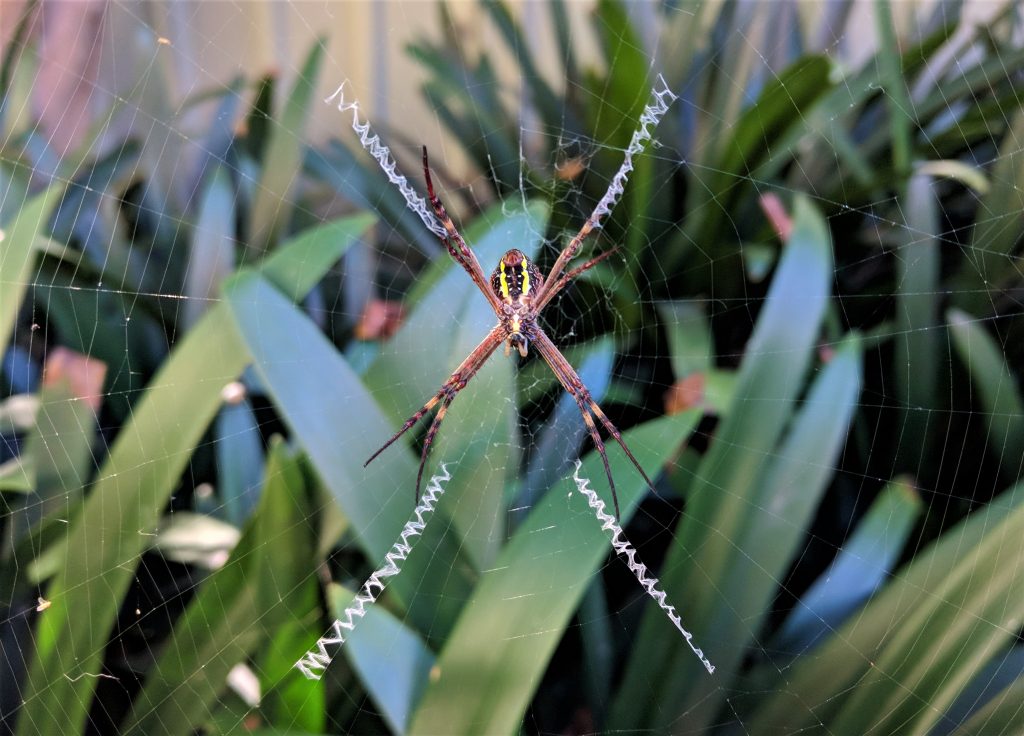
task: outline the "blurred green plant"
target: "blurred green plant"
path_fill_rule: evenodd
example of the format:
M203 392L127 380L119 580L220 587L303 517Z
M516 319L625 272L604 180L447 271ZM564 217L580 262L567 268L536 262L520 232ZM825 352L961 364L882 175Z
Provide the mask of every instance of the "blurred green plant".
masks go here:
M423 92L495 191L464 202L467 239L487 265L512 243L542 261L604 190L650 88L653 57L635 14L652 12L665 76L683 97L656 135L663 149L641 159L606 234L623 245L625 274L601 268L577 288L598 298L566 351L598 398L624 417L625 437L671 503L653 500L617 452L610 459L635 541L667 539L661 582L719 670L709 678L659 611L618 582L607 540L580 499L566 500L565 459L584 447L577 416L546 373L492 359L462 394L433 457L453 461L445 499L417 549L321 683L306 682L292 667L386 553L411 509L416 458L399 447L367 470L361 462L449 373L488 327L489 311L465 275L442 257L415 280L400 330L386 343L333 342L298 302L316 300L330 266L362 240L373 219L359 215L317 223L312 197L334 188L378 212L410 248L432 256L442 252L352 140L313 150L301 143L323 54L317 43L291 91L264 77L243 112L241 80L185 103L218 105L195 179L197 196L176 207L170 171L148 164L163 138L127 139L97 155L93 144L59 162L28 120L12 117L33 74L31 54L5 53L0 71L0 229L0 354L6 350L0 431L22 448L1 458L4 678L0 677L4 728L26 734L119 730L135 733L374 731L472 733L564 730L579 706L590 730L995 733L1020 731L1022 573L1020 315L1015 301L1022 201L1020 78L1011 11L973 28L942 7L910 43L891 34L888 3L873 8L884 44L856 70L814 38L851 38L848 2L829 5L812 31L798 3L628 7L602 0L591 17L604 69L583 68L564 4L548 5L566 92L547 84L514 15L499 2L482 5L521 68L522 99L540 125L520 126L487 53L469 58L450 16L443 15L446 39L410 48L431 75ZM38 371L40 345L69 347L107 365L101 418L71 386L14 382ZM791 212L766 223L761 194L777 189ZM674 379L689 409L667 412L660 396ZM588 452L581 472L602 489L599 461ZM562 648L584 663L567 671L556 655ZM295 187L298 170L324 189ZM575 161L579 173L565 180L554 171ZM520 454L523 426L539 440ZM11 49L31 48L20 30ZM649 380L625 380L623 365Z

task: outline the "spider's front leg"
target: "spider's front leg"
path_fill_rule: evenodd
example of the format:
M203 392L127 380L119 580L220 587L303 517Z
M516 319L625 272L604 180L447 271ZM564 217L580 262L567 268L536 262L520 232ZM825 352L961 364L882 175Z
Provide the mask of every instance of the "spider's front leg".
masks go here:
M497 324L442 385L438 392L404 423L401 429L397 432L365 461L364 468L409 430L426 414L440 403L440 408L434 418L427 433L421 455L416 484L416 502L419 503L421 481L427 457L434 438L452 401L478 371L483 364L507 336L502 324Z

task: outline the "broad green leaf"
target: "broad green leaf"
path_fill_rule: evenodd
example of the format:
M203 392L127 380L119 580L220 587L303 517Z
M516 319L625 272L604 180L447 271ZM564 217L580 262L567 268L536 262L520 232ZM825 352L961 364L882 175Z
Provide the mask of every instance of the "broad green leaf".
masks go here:
M791 656L802 655L840 626L851 612L870 598L889 578L903 548L921 513L923 505L920 498L907 479L897 479L886 485L851 535L842 545L834 561L802 597L772 642L772 650Z
M963 262L957 283L959 293L956 298L958 305L975 314L986 314L992 309L990 292L993 285L1015 277L1016 273L1010 256L1019 242L1024 206L1024 154L1019 143L1024 136L1024 111L1018 110L1007 129L994 160L990 175L991 187L979 203L967 258Z
M0 465L0 491L30 494L34 491L35 485L34 479L35 474L31 458L18 456L10 459ZM12 520L17 518L12 512L8 511L9 506L5 504L5 513L9 515Z
M224 508L224 516L236 525L241 526L255 507L263 479L263 443L257 420L250 403L246 398L240 402L224 406L218 415L214 426L217 463L217 494Z
M65 187L58 183L29 199L23 199L11 221L0 223L0 357L4 353L14 330L16 318L25 293L32 280L32 274L36 261L34 244L46 226L50 213L62 194ZM2 180L8 188L0 194L0 200L4 200L8 195L16 196L19 188L14 178Z
M183 308L184 326L192 326L217 300L221 281L229 275L234 268L236 202L237 196L227 171L221 166L216 166L208 179L202 198L196 223L193 229L184 283L184 295L186 299Z
M825 221L804 197L796 198L793 228L742 361L734 401L703 459L688 496L687 512L676 532L665 565L666 590L688 601L689 619L697 635L720 624L714 616L728 603L719 590L732 579L738 542L764 512L761 496L764 478L775 462L777 444L801 394L827 304L832 275L831 241ZM663 723L678 714L681 702L660 700L660 687L700 686L683 651L658 635L658 612L649 606L612 711L611 726ZM708 654L714 662L714 649L709 645Z
M6 40L6 47L0 59L0 136L9 141L13 130L18 126L18 119L27 117L26 113L31 108L26 88L23 95L17 94L13 82L16 70L22 67L29 67L31 72L36 71L33 65L26 62L24 58L33 54L33 50L28 42L37 16L39 0L31 0L20 6L9 6L8 12L19 12L20 14L12 32ZM8 127L7 115L11 111L16 121Z
M861 392L862 354L858 338L852 334L839 346L833 359L821 370L783 440L749 500L742 529L729 541L730 558L716 568L706 566L716 559L698 553L692 563L716 583L713 608L703 617L695 610L692 625L700 631L703 640L716 642L714 658L716 676L706 677L701 663L688 651L677 651L665 681L654 686L662 704L654 722L665 728L684 713L689 724L710 726L727 695L719 684L736 678L748 646L757 645L759 633L766 620L772 599L798 553L821 500L830 483Z
M296 75L294 84L286 101L279 122L271 127L261 167L262 172L253 200L249 234L251 243L258 253L274 247L277 232L286 224L292 208L292 194L301 169L304 143L303 139L305 127L311 115L311 109L325 47L324 39L316 39L303 65Z
M11 516L9 532L13 541L22 540L45 516L56 516L65 521L71 518L80 501L88 480L94 468L92 450L96 432L96 413L88 401L75 394L67 380L47 384L40 393L40 403L35 425L26 437L21 459L32 471L33 494L19 511Z
M928 734L942 719L942 713L987 661L1016 640L1024 603L1024 521L1024 509L1017 509L993 526L979 543L964 553L939 584L929 589L914 609L904 608L897 619L902 625L882 638L881 645L862 650L873 659L833 722L838 733L894 732L898 729L911 734ZM901 688L892 688L893 682L900 682Z
M150 543L151 534L193 451L220 405L222 386L238 377L250 358L233 325L226 303L213 308L178 345L134 409L131 421L118 435L81 511L68 531L64 563L44 595L52 604L39 618L35 634L36 652L25 688L25 700L18 722L19 734L80 732L87 716L104 649L123 596L131 581L140 556ZM262 270L294 299L303 296L371 222L366 216L343 219L302 234L267 260Z
M869 723L883 733L895 728L904 733L926 732L973 673L1016 636L1015 619L1024 605L1023 567L1018 564L1024 539L1024 492L1018 487L1007 491L951 529L917 556L875 597L810 656L802 658L780 673L773 693L746 723L752 734L820 727L824 723L835 733L866 733ZM864 705L864 696L873 697L874 704Z
M916 125L916 121L912 116L916 108L911 103L904 73L889 0L876 0L874 6L875 28L879 38L877 60L881 74L881 80L888 109L888 117L892 150L892 167L897 177L909 175L912 153L911 129Z
M394 733L407 733L416 706L427 684L429 675L435 663L434 655L426 646L421 638L380 605L370 606L364 617L346 640L343 651L369 695ZM342 618L346 607L350 604L357 593L333 584L328 590L331 614L336 618Z
M1024 708L1021 704L1024 700L1024 678L1018 678L973 714L968 721L953 732L953 736L985 736L989 734L1001 734L1020 733L1024 728Z
M274 638L277 629L303 616L316 601L316 586L309 573L309 561L313 558L316 542L306 525L314 510L298 458L280 440L271 448L266 469L267 484L257 509L225 565L207 578L172 633L173 643L166 648L133 706L133 716L123 732L131 734L172 733L191 734L204 723L225 688L229 671Z
M308 573L302 584L308 591L308 611L278 627L268 647L261 650L256 658L254 670L258 673L261 692L258 714L265 723L292 730L322 733L327 732L329 687L318 681L309 680L295 668L296 652L306 651L323 633L321 617L317 615L322 606L319 579ZM323 506L315 505L313 519L323 511ZM326 540L320 535L319 540L322 548ZM318 553L314 553L314 559L323 559ZM321 526L320 532L332 530ZM318 493L316 498L323 499L323 494Z
M1024 458L1024 405L1015 379L1010 370L1004 351L977 320L953 307L947 313L947 321L957 355L967 369L987 420L986 433L990 449L997 458L1004 476L1014 481L1021 475Z
M898 230L900 241L896 262L896 333L893 366L896 398L899 402L901 423L898 435L897 464L900 471L919 474L923 471L922 464L927 461L932 415L943 409L936 392L936 366L941 363L938 340L939 248L940 214L931 176L916 174L910 178L900 204L906 220Z
M575 399L555 381L560 393L554 409L545 422L531 449L530 461L514 506L516 516L525 517L536 500L557 481L563 478L569 472L588 433ZM608 388L614 363L615 354L612 340L605 338L596 343L585 359L575 365L578 374L594 400L600 404ZM545 370L550 371L546 364L542 364Z
M952 705L945 711L942 722L931 732L931 736L945 736L973 719L978 712L993 707L1014 691L1011 685L1024 683L1024 646L1013 644L996 654L972 679L970 683L960 691ZM999 733L1012 733L1015 729L1007 728Z
M697 302L658 302L656 307L665 329L674 376L678 381L693 373L705 373L713 367L712 361L714 352L713 337L704 308Z
M552 488L502 550L493 567L482 574L481 579L438 658L432 679L417 709L410 733L491 734L519 732L525 711L593 575L610 552L609 539L581 495L566 496L567 489L575 487L570 480ZM623 434L625 440L642 466L653 474L691 433L699 417L694 411L646 423ZM628 523L647 487L621 452L609 447L609 457L620 500L623 523ZM600 459L594 451L585 458L579 476L592 480L591 484L610 509L610 497ZM664 617L659 630L662 640L680 636ZM687 625L688 601L669 596Z

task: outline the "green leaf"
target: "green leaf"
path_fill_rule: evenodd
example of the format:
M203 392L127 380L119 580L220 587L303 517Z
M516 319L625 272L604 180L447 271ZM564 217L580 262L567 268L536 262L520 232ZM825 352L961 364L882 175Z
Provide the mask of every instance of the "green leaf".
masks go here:
M584 500L577 493L566 499L566 490L575 486L569 481L553 487L501 551L493 567L484 573L437 660L436 673L418 707L410 732L459 734L514 733L521 727L523 715L555 650L599 565L608 557L610 541ZM651 471L665 463L692 431L699 417L695 411L649 422L623 435L641 465ZM623 523L627 523L647 488L623 454L609 449L612 472L617 481ZM585 458L580 476L596 480L590 485L610 504L600 458L594 451ZM658 630L663 638L680 636L665 619ZM670 597L687 623L687 600Z
M833 722L836 733L894 732L897 728L911 734L929 734L956 696L989 659L1017 640L1020 611L1024 608L1024 567L1019 564L1024 554L1024 509L1016 509L1003 521L995 522L990 531L973 549L964 550L959 560L934 588L930 588L915 608L901 610L899 629L884 637L882 647L867 646L862 652L871 654L874 667L866 670ZM892 689L892 681L901 682L902 688Z
M263 443L256 417L248 400L244 400L237 404L224 406L216 419L215 428L215 447L217 458L217 494L224 507L224 516L234 524L241 526L255 507L263 479Z
M658 302L656 306L668 340L668 347L674 375L677 380L684 378L692 373L704 373L712 369L713 345L713 337L705 311L701 303L684 301L668 302Z
M373 161L355 155L348 146L333 140L325 150L310 149L306 154L304 166L308 173L333 187L356 205L377 213L381 222L386 222L389 228L393 228L408 242L427 255L434 255L443 252L439 241L424 225L418 216L409 209L402 195L388 180ZM342 132L352 136L354 145L355 133L346 127Z
M911 103L901 59L899 45L894 28L894 23L889 0L877 0L874 4L875 28L878 35L878 61L885 98L887 102L892 150L892 166L898 178L909 174L912 154L911 143L911 129L916 125L916 121L912 116L916 108Z
M516 56L520 76L526 87L539 115L550 130L579 131L579 123L575 120L572 109L566 106L546 82L537 65L532 50L532 44L525 38L519 25L514 21L507 5L499 0L489 0L482 4L482 10L487 13L496 27L509 52Z
M311 115L311 109L326 42L316 39L297 77L284 107L279 124L271 126L261 167L261 174L252 206L249 240L256 252L263 252L273 247L278 232L287 221L291 211L293 192L302 165L304 129Z
M193 232L185 274L183 314L185 327L190 326L218 299L220 282L235 269L235 203L238 198L226 169L218 165L213 169L202 197L197 220Z
M625 150L650 93L651 62L622 2L618 0L599 0L593 20L597 34L602 44L604 57L609 60L608 76L602 80L593 79L589 85L596 101L589 120L591 134L605 146L598 154L607 162L607 170L614 171L621 162L621 151ZM623 195L627 221L633 224L625 233L625 248L631 262L650 242L642 223L647 222L647 210L654 191L652 160L647 155L636 156L627 191Z
M140 556L150 542L154 528L192 453L221 403L221 388L239 375L250 358L231 321L227 305L222 303L208 312L176 348L134 409L131 421L121 430L81 512L68 531L64 564L45 594L53 604L40 616L35 635L36 652L25 688L25 701L18 723L19 734L80 732L85 723L102 656L122 598L131 581ZM263 271L294 299L303 296L369 224L369 218L360 216L337 221L303 234L266 261Z
M554 410L545 422L531 449L529 465L521 483L521 487L514 505L516 516L525 516L536 500L557 481L562 479L571 467L588 433L574 397L563 390L556 377L554 385L559 393ZM588 352L585 358L573 363L582 382L588 389L594 401L601 402L609 385L615 357L613 341L602 337ZM552 375L547 365L540 361L544 369Z
M930 422L934 422L933 414L945 409L938 402L935 367L942 362L938 340L939 250L938 234L941 227L937 198L933 190L931 176L916 173L910 179L899 206L907 221L897 230L900 240L896 263L896 327L893 373L900 410L900 424L897 464L900 471L920 474L929 454Z
M35 242L47 225L47 218L64 191L64 186L58 182L30 199L23 199L11 221L0 223L0 357L6 351L25 292L32 281L32 272L35 265ZM5 200L8 195L17 196L15 178L2 181L8 188L0 194L0 201ZM10 204L4 207L11 212Z
M987 418L986 436L991 452L997 457L1004 477L1014 481L1021 474L1024 455L1024 405L1015 379L1008 364L1003 350L978 321L960 310L953 308L947 312L947 321L957 355L968 371L972 384L978 393L979 402Z
M901 732L927 734L962 687L989 659L1015 639L1019 614L1024 606L1024 568L1018 562L1024 552L1024 491L1019 487L1009 490L950 530L924 551L810 657L802 658L781 674L774 692L746 723L752 733L820 728L823 723L833 733Z
M55 516L65 521L71 518L79 503L93 469L92 445L96 434L96 413L88 401L75 394L67 379L46 385L40 393L40 403L34 427L27 435L21 457L24 464L32 470L33 495L20 510L11 516L10 538L14 541L22 540L45 516ZM18 562L28 563L27 559Z
M18 456L10 459L0 465L0 491L30 494L35 490L35 473L31 458ZM18 518L12 514L11 520ZM5 504L5 512L8 509Z
M978 204L978 208L969 248L956 281L957 293L955 299L958 306L973 314L988 314L992 311L991 292L993 288L1019 278L1011 255L1020 241L1021 226L1024 215L1024 151L1019 144L1024 136L1024 112L1018 111L1005 133L994 161L990 175L991 187Z
M963 724L953 732L953 736L986 736L986 734L1001 734L1020 733L1024 728L1024 709L1020 706L1024 698L1024 678L1018 678L978 710Z
M848 539L842 545L834 561L802 597L774 639L771 649L786 655L802 655L840 626L852 611L871 597L889 578L903 548L921 513L923 505L912 485L906 479L897 479L886 485Z
M347 638L342 650L384 718L394 733L407 733L415 708L427 684L429 675L435 663L434 655L426 646L421 638L379 604L368 608L365 616ZM333 584L328 591L331 614L340 620L357 593Z
M21 11L13 32L6 41L7 47L0 61L0 132L5 140L10 140L10 131L6 126L6 116L13 100L16 118L21 115L21 110L29 108L28 104L18 105L19 100L14 100L12 81L15 69L21 65L22 57L30 53L28 40L37 15L39 0L28 0L24 5L9 12ZM19 102L28 103L27 99Z
M175 627L170 645L166 647L133 706L133 717L123 731L130 734L170 733L191 734L203 724L226 686L229 671L274 638L277 629L304 615L316 599L316 584L310 579L309 566L317 543L309 532L308 519L315 513L298 458L279 441L271 447L266 470L267 483L258 508L226 564L203 582L199 592Z
M729 601L720 593L720 586L732 586L737 542L752 528L764 507L764 475L771 470L783 429L789 421L814 354L815 345L828 301L832 272L831 242L826 222L806 198L800 197L795 202L793 231L783 251L766 300L744 355L732 408L719 427L690 489L686 514L677 530L665 564L667 591L687 601L687 616L699 640L701 633L724 624L714 618ZM695 676L697 661L673 642L666 643L658 633L658 611L649 607L612 712L611 727L663 724L681 713L682 699L667 700L662 697L664 687L674 690L703 687L706 675ZM715 650L709 646L708 656L715 661ZM727 639L719 644L724 649L730 645ZM727 662L735 656L728 648Z

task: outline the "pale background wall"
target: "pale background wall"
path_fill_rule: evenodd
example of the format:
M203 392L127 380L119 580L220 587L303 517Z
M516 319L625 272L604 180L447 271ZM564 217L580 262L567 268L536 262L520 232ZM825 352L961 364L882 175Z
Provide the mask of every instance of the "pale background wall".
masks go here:
M325 96L346 79L377 127L392 127L410 138L441 149L449 167L458 168L457 147L444 148L443 130L418 93L425 75L404 49L415 38L441 38L439 6L434 0L394 0L387 2L324 0L154 0L150 2L95 0L46 0L36 29L42 58L31 112L40 117L57 153L72 150L109 111L113 101L137 112L107 121L111 141L124 134L123 126L151 122L155 127L172 126L171 134L189 137L206 128L202 110L181 111L181 102L193 95L220 89L238 74L252 80L273 69L288 88L315 38L328 38L327 55L320 82ZM448 4L460 32L460 46L471 55L487 49L503 81L503 93L515 102L518 86L517 67L476 1L454 0ZM559 60L546 6L539 0L505 0L527 30L527 40L556 91L564 85L554 76ZM856 33L845 36L837 48L853 63L871 53L874 43L873 0L856 0L851 14L859 20ZM588 19L595 0L568 0L567 5L581 64L597 64L596 39ZM326 104L313 117L305 134L313 142L348 133L345 120ZM629 2L628 8L653 55L659 29L652 2ZM916 14L929 11L939 0L894 0L894 15L902 29L911 28ZM6 45L25 0L0 0L0 39ZM827 6L825 2L799 3L800 22L814 29ZM1004 6L1004 0L972 0L969 11L980 20ZM749 5L771 6L772 0L738 0Z

